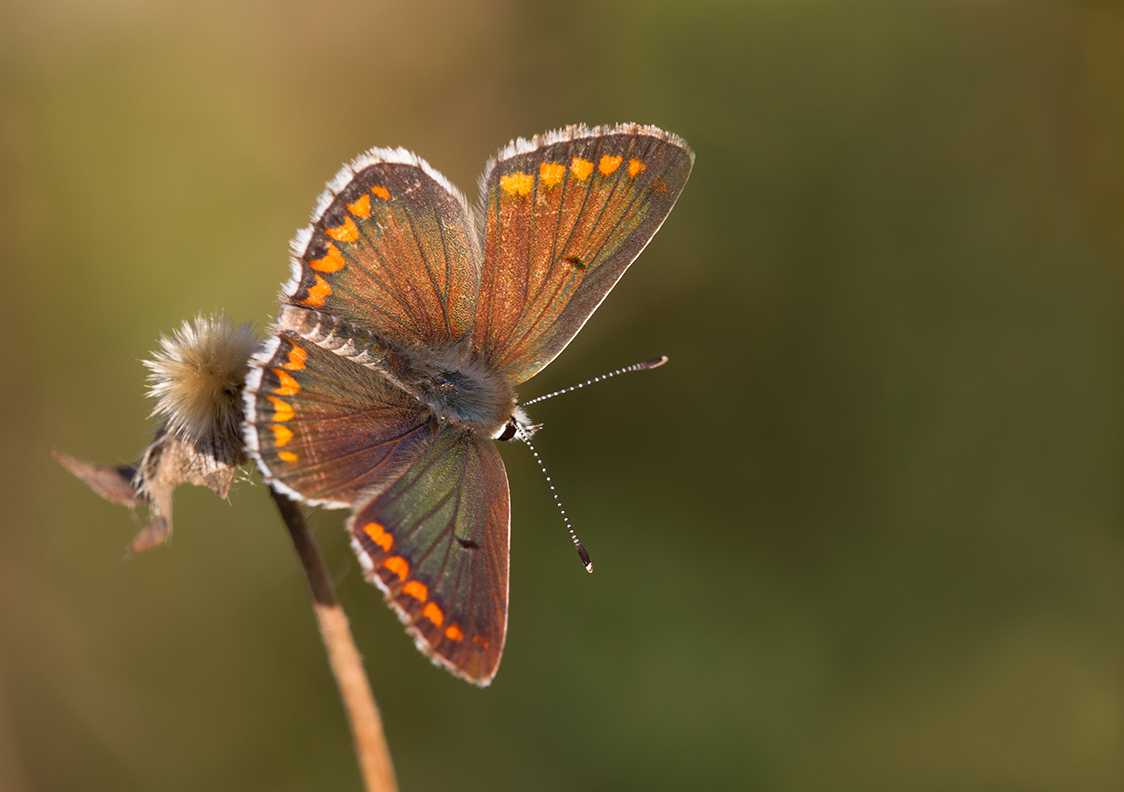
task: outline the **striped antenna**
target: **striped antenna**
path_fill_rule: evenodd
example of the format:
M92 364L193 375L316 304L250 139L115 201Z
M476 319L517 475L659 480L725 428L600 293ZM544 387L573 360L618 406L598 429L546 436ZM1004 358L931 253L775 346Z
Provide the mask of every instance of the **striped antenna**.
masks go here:
M653 369L665 364L669 358L665 355L657 358L627 366L593 378L586 381L530 400L522 404L524 407L564 394L576 391L585 387L625 373Z
M516 433L520 440L525 443L531 451L547 482L550 490L579 556L585 567L587 572L592 573L593 569L590 557L584 546L574 531L549 474L537 451L530 441L530 435L519 424L515 424Z
M530 440L530 433L519 422L515 421L510 424L514 427L516 435L531 451L548 484L549 488L581 560L589 574L593 571L591 559L583 544L577 536L564 509L552 480L542 460ZM669 360L667 356L660 357L621 368L586 381L527 401L521 406L526 406L564 394L573 392L585 387L625 373L653 369L663 365Z

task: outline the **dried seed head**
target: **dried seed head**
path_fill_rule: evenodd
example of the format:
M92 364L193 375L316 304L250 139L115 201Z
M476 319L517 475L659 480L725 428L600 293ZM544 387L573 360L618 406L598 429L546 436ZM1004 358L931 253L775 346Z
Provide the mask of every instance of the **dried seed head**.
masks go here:
M235 326L225 316L211 317L200 316L186 323L170 337L163 336L151 360L143 361L149 370L149 395L157 401L152 415L162 418L169 431L201 453L208 454L228 463L241 461L242 389L248 369L249 358L257 342L250 325Z
M170 540L172 528L172 497L175 487L185 483L208 487L225 498L239 466L246 460L240 429L243 413L241 393L256 340L249 324L236 327L224 316L198 317L168 337L161 337L160 348L145 364L149 370L149 395L157 400L152 415L162 419L152 443L146 448L138 465L127 467L111 467L84 462L54 451L59 462L103 497L131 507L142 504L149 505L151 522L136 535L128 551L134 554Z

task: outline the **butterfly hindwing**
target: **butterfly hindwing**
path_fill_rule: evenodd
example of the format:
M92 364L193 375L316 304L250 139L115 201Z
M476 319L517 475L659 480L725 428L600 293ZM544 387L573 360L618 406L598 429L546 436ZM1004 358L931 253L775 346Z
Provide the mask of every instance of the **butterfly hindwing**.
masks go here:
M680 139L652 127L623 125L610 128L573 127L508 146L486 170L483 178L484 264L473 340L479 356L517 385L547 365L570 341L665 220L687 180L694 156Z
M351 506L359 497L381 489L415 459L428 444L436 430L436 421L411 397L385 380L379 373L311 344L290 331L283 331L255 356L247 391L246 439L268 480L306 502L338 507Z
M501 458L492 443L460 428L449 426L440 430L426 450L397 480L369 502L358 507L348 525L353 547L364 567L367 578L378 585L423 652L455 674L475 684L487 685L496 672L506 636L509 544L509 495L506 475Z
M293 278L285 287L284 299L294 305L315 309L380 333L384 338L420 345L448 342L470 332L479 281L480 264L472 224L462 195L421 159L403 150L375 149L343 169L322 196L312 225L294 240Z

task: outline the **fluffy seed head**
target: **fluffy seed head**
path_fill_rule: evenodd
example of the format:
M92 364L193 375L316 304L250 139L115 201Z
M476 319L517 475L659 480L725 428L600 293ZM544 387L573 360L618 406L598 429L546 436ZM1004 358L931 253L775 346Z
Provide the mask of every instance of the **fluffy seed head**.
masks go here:
M225 316L207 317L200 315L169 336L161 336L160 349L144 362L148 370L149 395L157 401L151 415L161 417L171 432L199 449L240 448L240 428L243 412L241 391L248 371L249 358L257 342L250 324L235 326Z

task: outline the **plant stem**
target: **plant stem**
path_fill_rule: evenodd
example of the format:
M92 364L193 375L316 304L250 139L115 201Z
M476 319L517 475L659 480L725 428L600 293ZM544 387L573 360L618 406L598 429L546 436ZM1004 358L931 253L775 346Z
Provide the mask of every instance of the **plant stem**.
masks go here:
M393 768L380 717L363 667L362 660L351 634L347 617L338 601L318 547L308 530L306 522L297 504L282 494L269 488L288 530L309 586L320 633L344 704L352 734L360 769L367 792L397 792Z

